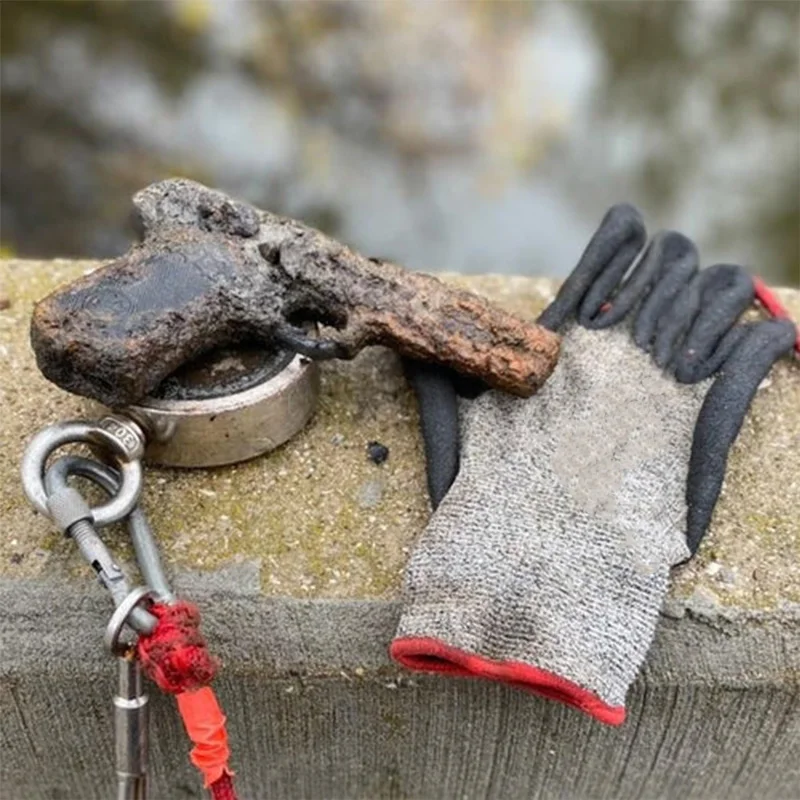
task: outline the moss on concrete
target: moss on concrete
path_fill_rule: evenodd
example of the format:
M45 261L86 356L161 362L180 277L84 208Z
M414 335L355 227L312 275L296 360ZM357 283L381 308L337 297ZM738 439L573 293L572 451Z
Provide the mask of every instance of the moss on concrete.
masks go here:
M273 454L234 467L199 471L148 470L144 502L170 568L211 570L233 562L259 561L264 594L304 597L338 597L393 596L397 591L410 546L427 519L423 462L414 402L393 354L375 347L351 363L324 364L320 409L307 429ZM711 531L696 560L678 573L672 594L684 598L699 590L723 603L748 608L768 608L787 601L800 601L800 369L787 361L776 368L759 392L731 458L724 491ZM0 575L21 577L55 573L89 579L73 547L31 510L21 493L17 469L24 444L37 429L58 420L87 415L88 403L48 384L37 371L26 337L33 301L97 265L93 262L0 261L0 302L0 346L2 417L0 424L0 516L4 533L0 540ZM553 295L555 286L551 280L496 276L447 278L480 292L525 316L535 315ZM387 463L376 467L366 456L367 442L378 440L391 450ZM106 538L123 560L130 558L123 531L115 530ZM800 317L800 293L787 291L782 296Z

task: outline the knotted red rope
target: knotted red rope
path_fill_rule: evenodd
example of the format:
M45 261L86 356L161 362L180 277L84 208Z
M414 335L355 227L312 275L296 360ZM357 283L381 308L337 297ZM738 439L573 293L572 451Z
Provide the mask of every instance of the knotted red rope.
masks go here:
M137 643L137 654L145 673L166 693L177 694L209 685L215 674L218 665L208 651L206 643L199 630L200 618L198 608L186 602L180 601L172 605L154 604L147 609L159 620L152 634L140 636Z
M756 301L772 316L779 319L791 319L788 311L779 299L769 287L759 278L755 277L754 280ZM800 357L800 325L796 325L795 355Z
M227 763L230 755L224 717L214 693L209 685L216 672L218 664L208 651L206 643L199 630L200 614L196 607L181 600L171 605L156 603L148 609L159 621L151 634L138 636L137 654L143 670L164 692L176 695L178 707L187 732L194 745L190 759L204 776L204 785L210 790L213 800L236 800L232 779L233 774Z

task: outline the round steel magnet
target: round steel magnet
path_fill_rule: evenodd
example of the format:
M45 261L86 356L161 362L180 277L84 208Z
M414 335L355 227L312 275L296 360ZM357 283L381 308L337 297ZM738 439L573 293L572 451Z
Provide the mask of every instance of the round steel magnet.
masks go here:
M211 467L241 462L260 455L284 443L303 427L314 413L319 393L319 374L317 365L305 357L286 351L268 351L261 345L221 349L184 367L162 383L157 391L140 402L122 410L146 429L148 442L144 460L157 465L180 467Z

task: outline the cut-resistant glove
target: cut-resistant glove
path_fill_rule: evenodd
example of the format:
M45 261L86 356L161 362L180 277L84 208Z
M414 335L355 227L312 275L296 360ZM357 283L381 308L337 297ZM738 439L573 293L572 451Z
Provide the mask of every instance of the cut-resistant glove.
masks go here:
M554 373L537 395L523 400L490 390L473 399L459 399L451 376L434 367L411 364L408 369L419 400L434 516L414 547L405 577L403 611L390 653L400 664L413 669L498 680L571 704L607 724L624 721L626 695L648 652L668 586L670 567L691 558L707 528L723 481L728 453L756 390L775 360L792 349L796 332L790 320L738 321L754 299L754 280L739 266L721 264L700 270L693 242L677 232L661 232L647 246L644 224L635 208L622 204L609 210L578 264L538 322L563 334L562 354Z

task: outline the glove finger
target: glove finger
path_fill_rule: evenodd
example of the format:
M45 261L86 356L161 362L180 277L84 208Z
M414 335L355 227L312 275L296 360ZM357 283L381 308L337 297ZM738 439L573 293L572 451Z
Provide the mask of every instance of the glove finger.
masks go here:
M693 244L687 239L679 234L661 233L656 235L638 259L618 290L607 287L606 273L591 287L581 307L579 320L582 325L590 329L602 329L610 327L623 319L640 300L648 289L659 282L665 271L672 268L674 257L682 255L687 245L693 249ZM614 270L609 270L608 277L618 277L611 274ZM679 239L677 248L674 239Z
M460 443L457 393L452 374L445 368L408 359L404 359L404 369L418 400L421 430L425 452L429 497L435 510L450 488L458 472Z
M677 381L683 383L696 383L706 379L719 370L748 334L749 325L734 325L734 327L727 331L711 353L702 359L696 358L691 345L687 344L679 353L675 365L675 376ZM690 354L685 357L681 356L685 350Z
M687 484L687 545L694 555L707 529L723 482L729 450L737 436L749 406L760 384L776 360L793 349L796 328L789 319L763 321L743 328L746 332L706 395L694 431Z
M677 381L685 383L694 383L710 376L733 350L740 335L734 328L741 314L754 303L754 283L752 278L742 267L734 265L717 265L705 271L705 280L701 288L700 307L682 344L674 353L672 363Z
M582 319L591 321L612 291L625 274L645 244L646 232L641 216L634 207L626 204L618 204L609 209L573 271L563 284L554 300L537 319L539 324L552 330L558 330L580 306Z
M699 330L698 341L704 348L708 345L701 340L704 335L713 350L721 336L729 329L739 315L749 304L746 300L747 295L752 302L752 281L742 268L734 265L718 264L699 271L681 291L657 321L655 338L652 350L654 360L659 367L666 369L701 313L706 317Z
M672 307L681 291L691 282L699 268L699 255L693 242L685 236L676 231L660 232L653 240L645 258L661 263L654 284L644 300L636 316L633 333L633 337L636 345L647 352L651 349L659 321L668 309Z

